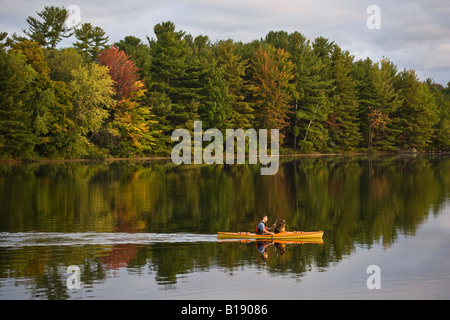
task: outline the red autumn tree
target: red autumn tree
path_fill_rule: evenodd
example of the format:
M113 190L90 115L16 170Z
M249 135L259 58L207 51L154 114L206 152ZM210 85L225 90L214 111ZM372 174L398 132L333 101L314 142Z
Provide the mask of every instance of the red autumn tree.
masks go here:
M139 79L139 69L135 65L134 61L123 51L114 46L102 51L97 58L99 64L109 67L109 74L114 81L114 88L117 95L117 100L120 100L128 98L135 92L140 89L136 84Z
M119 155L143 154L151 150L155 143L154 135L156 131L152 131L151 125L155 124L150 111L151 108L145 105L145 91L143 83L139 79L138 69L135 65L133 60L123 51L114 46L104 50L97 57L98 63L109 68L109 74L114 82L117 103L113 107L110 122L106 131L111 136L109 139L109 148Z

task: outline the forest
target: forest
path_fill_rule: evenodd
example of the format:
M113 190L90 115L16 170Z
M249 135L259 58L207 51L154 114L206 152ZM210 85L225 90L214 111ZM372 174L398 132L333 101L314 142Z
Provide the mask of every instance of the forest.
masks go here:
M264 38L245 43L231 39L212 42L207 35L193 36L177 28L172 21L162 22L153 27L155 38L147 37L143 40L131 35L111 44L105 30L88 22L73 28L67 27L68 11L62 7L47 6L34 17L27 17L24 35L0 33L0 159L100 159L112 157L168 156L174 144L170 135L177 127L192 130L194 121L201 120L204 128L216 128L222 131L231 128L280 129L280 153L338 153L420 151L437 152L450 150L450 82L445 87L429 78L422 82L413 69L400 69L386 57L379 61L359 60L331 40L321 37L310 40L299 32L270 31ZM62 39L73 39L72 47L59 47Z

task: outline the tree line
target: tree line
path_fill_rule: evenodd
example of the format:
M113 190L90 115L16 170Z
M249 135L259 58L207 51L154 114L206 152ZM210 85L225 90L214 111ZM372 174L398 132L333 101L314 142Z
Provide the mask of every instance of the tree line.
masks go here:
M450 82L445 87L428 79L421 81L413 69L399 70L393 62L386 58L376 62L369 59L356 60L350 53L324 37L309 40L299 32L271 31L264 38L246 43L229 39L212 43L208 36L193 36L176 28L173 22L163 22L154 26L155 39L147 36L146 42L130 35L112 45L101 27L86 22L73 29L67 27L68 11L64 8L51 6L38 13L39 18L28 17L24 36L0 32L0 158L93 158L168 155L173 145L170 135L177 128L193 129L193 122L201 119L204 128L216 128L223 131L230 128L280 129L281 152L365 152L411 150L427 151L450 150ZM71 37L76 39L70 47L57 48L62 39Z

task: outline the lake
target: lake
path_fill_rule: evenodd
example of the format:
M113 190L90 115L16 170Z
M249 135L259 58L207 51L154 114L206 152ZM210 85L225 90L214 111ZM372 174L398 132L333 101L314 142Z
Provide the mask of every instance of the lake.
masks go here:
M0 300L153 299L167 300L190 299L442 299L450 299L450 156L400 155L395 156L361 156L281 157L279 172L272 176L261 176L260 165L173 165L170 160L82 162L61 162L0 165ZM270 226L277 219L287 220L287 230L324 231L323 243L260 243L249 241L218 241L217 231L254 231L262 213L268 215ZM267 258L261 256L261 245L266 246Z

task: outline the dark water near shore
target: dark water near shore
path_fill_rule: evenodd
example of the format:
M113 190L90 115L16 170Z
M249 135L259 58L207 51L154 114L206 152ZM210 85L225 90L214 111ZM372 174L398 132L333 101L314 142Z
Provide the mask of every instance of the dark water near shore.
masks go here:
M175 166L169 161L129 161L0 165L0 299L356 299L450 299L450 156L387 156L370 158L353 156L349 157L309 157L283 158L277 175L261 177L259 165ZM276 244L267 246L268 258L263 260L255 242L217 241L217 231L253 231L261 214L268 214L270 223L280 218L287 220L287 230L324 230L323 244ZM367 267L377 265L380 271L380 289L369 289ZM74 282L69 282L68 266L77 266L79 278ZM80 285L75 289L69 285L76 282ZM270 293L263 289L268 286L272 288Z

